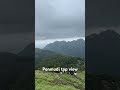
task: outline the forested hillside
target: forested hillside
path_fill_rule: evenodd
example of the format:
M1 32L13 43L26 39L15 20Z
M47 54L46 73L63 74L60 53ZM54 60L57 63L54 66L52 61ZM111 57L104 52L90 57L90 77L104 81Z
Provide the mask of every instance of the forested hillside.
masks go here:
M72 67L76 67L80 69L78 70L84 70L85 65L84 60L83 58L77 57L68 56L56 53L48 50L36 49L35 56L36 54L35 58L36 56L35 63L35 68L38 69L42 68L43 67L68 67L66 68Z

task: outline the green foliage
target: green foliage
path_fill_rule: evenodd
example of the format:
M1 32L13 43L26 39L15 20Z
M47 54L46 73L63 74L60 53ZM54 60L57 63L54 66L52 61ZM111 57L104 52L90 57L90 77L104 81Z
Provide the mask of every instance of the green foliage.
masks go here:
M42 73L36 73L35 76L35 90L84 90L85 86L85 76L84 74L86 73L82 72L78 72L78 75L75 77L68 74L51 73L49 72L50 73L46 73L40 72Z
M56 53L57 52L54 52L47 50L36 49L35 56L36 54L35 61L35 69L37 70L41 70L43 66L44 67L51 68L57 67L68 68L72 67L74 68L78 68L79 71L77 72L77 76L74 76L66 73L62 74L53 72L41 72L43 71L37 72L35 74L35 90L84 90L85 86L85 71L84 73L85 66L85 62L83 58L77 57L68 56Z
M69 67L79 68L79 70L83 71L85 67L84 59L83 59L79 57L75 57L69 56L58 54L54 52L47 50L43 50L39 49L39 51L37 48L36 52L35 65L35 69L41 69L43 67L48 67L46 68L54 67L58 67L71 68Z

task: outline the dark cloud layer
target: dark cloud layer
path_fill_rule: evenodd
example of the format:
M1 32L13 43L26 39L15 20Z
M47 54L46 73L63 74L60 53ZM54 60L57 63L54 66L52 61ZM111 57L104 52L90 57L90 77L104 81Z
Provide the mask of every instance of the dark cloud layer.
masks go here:
M21 33L30 32L34 32L35 31L34 26L34 24L0 24L0 35L3 34L14 34L19 33L17 34Z
M35 1L33 0L0 0L0 46L1 44L0 48L0 52L10 52L17 53L24 48L29 44L32 42L34 42L34 39L35 35L34 37L35 26L34 28L35 24Z
M28 23L30 24L34 22L34 11L35 11L33 7L34 7L34 5L35 1L33 0L0 0L0 24L27 24L25 23L29 24Z
M26 46L33 42L34 42L34 33L30 33L32 32L28 33L23 33L9 34L4 34L2 35L1 33L0 38L0 52L8 52L17 53L24 49Z
M120 13L120 0L86 0L86 28L93 27L110 27L114 26L112 27L120 26L120 17L119 19Z
M20 33L25 32L34 32L34 28L33 30L34 24L34 20L35 16L34 18L35 14L34 16L35 12L34 14L35 10L34 11L35 4L34 6L35 1L33 0L0 0L0 32L1 34L5 33L3 34L10 33L18 33L22 32Z

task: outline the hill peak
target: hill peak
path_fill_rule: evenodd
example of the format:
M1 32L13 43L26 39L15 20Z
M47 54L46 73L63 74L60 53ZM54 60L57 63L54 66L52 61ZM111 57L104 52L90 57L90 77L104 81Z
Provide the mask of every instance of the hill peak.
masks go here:
M108 29L108 30L101 32L100 35L105 36L107 35L112 36L118 36L119 34L113 30L112 29Z

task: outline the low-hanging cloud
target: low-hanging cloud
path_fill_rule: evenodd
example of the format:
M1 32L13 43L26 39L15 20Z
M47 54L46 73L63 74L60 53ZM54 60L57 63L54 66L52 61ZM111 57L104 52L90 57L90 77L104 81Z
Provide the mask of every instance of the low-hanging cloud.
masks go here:
M50 39L69 38L80 37L84 37L85 35L85 0L36 0L35 7L35 36L36 40L43 40Z

